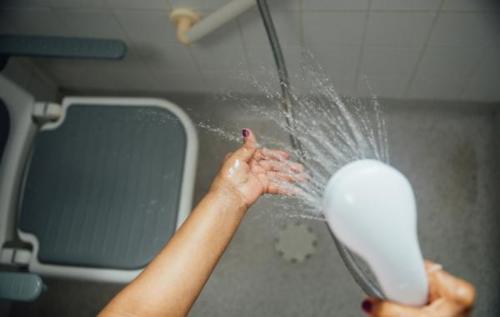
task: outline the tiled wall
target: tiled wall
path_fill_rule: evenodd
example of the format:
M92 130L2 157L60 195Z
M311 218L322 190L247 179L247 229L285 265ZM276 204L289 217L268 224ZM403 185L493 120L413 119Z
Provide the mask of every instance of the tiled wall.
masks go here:
M362 96L368 93L365 76L378 96L400 98L500 101L500 6L491 0L268 0L270 4L291 73L300 77L300 58L303 47L311 51L333 80L342 94ZM126 60L118 62L55 60L44 60L36 62L61 86L82 92L93 91L124 93L207 92L224 90L234 92L253 93L257 91L247 81L240 79L250 74L266 82L266 73L275 69L265 34L256 7L191 47L185 48L175 40L175 31L168 18L171 8L175 6L191 6L206 14L228 1L225 0L3 0L0 11L0 32L120 38L126 41L130 49ZM294 80L297 86L303 86L300 80Z
M59 97L58 85L44 72L34 65L31 60L24 58L17 58L10 61L2 71L2 75L4 75L16 83L22 88L29 93L38 101L57 101Z

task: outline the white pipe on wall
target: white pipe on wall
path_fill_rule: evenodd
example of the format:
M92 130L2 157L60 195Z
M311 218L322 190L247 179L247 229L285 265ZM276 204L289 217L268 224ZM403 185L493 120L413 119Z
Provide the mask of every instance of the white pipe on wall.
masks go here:
M188 39L191 43L196 41L220 27L228 22L232 20L256 4L256 0L235 0L230 2L201 20L192 27L186 34Z
M228 22L232 20L247 10L256 5L256 0L233 0L215 11L198 22L192 21L189 23L180 21L188 19L192 19L193 14L185 14L189 9L184 8L174 9L171 15L172 20L177 24L178 28L177 34L180 41L185 44L190 44L202 38ZM182 12L176 12L180 10Z

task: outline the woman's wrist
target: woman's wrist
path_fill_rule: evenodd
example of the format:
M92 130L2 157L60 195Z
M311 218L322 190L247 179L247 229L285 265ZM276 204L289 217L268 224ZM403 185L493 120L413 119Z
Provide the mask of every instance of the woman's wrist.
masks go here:
M222 208L226 208L233 209L244 213L248 210L249 206L244 200L241 195L236 189L229 186L218 186L214 184L210 189L206 196L208 197L215 200L213 201L220 204Z

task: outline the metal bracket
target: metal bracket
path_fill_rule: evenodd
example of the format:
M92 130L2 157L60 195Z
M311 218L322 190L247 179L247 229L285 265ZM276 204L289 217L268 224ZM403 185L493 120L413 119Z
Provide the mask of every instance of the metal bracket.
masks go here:
M44 123L57 121L61 117L63 112L61 105L56 103L44 102L38 102L34 104L32 116L35 122L40 124L44 124Z
M20 249L9 248L5 248L0 251L0 263L5 264L19 266L26 266L28 265L30 261L32 256L32 250Z

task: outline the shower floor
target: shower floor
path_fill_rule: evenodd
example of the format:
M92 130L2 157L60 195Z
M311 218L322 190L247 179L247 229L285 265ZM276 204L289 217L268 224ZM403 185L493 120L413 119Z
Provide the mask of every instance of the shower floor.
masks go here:
M448 270L473 282L478 290L476 316L499 316L500 254L500 232L496 225L500 223L499 180L500 157L499 153L500 117L492 106L468 103L399 101L382 100L385 109L389 135L389 147L392 164L408 176L416 192L419 216L419 235L424 256L441 264ZM190 316L361 316L360 305L363 295L342 264L324 223L310 220L299 220L312 228L317 238L316 252L302 263L290 263L279 256L274 247L274 241L279 231L286 223L299 221L284 216L279 212L282 200L267 197L252 208L192 310ZM94 316L122 286L117 285L45 279L49 289L38 301L28 304L12 304L11 316ZM252 128L256 134L272 135L286 140L287 135L277 135L273 123L248 115L243 116L234 99L207 101L207 96L168 96L169 100L183 106L195 122L209 119L214 126L227 125ZM196 202L207 191L209 184L226 152L234 149L235 144L200 129L200 149L196 193ZM279 103L268 103L267 107L275 108ZM256 98L255 102L265 104L261 99Z

